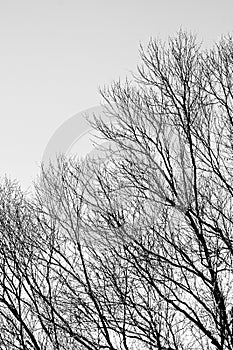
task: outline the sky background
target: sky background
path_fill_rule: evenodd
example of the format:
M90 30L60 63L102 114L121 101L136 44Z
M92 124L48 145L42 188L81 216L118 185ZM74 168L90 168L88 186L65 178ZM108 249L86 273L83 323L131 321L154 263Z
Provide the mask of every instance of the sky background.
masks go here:
M181 28L196 32L200 40L203 40L205 46L209 46L223 34L233 31L233 0L194 0L36 0L0 0L0 115L1 125L0 148L0 176L7 175L18 180L23 189L27 189L36 175L46 147L56 131L74 115L91 107L99 105L100 99L98 88L105 85L109 85L112 81L129 76L131 71L136 71L136 65L140 62L138 50L139 43L146 45L150 37L159 37L164 40ZM79 136L75 149L84 152L85 144ZM77 137L81 134L77 128Z

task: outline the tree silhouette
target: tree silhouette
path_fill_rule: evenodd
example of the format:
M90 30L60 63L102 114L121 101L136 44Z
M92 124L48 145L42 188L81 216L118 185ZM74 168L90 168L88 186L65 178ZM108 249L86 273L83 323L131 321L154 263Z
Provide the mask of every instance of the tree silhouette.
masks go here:
M26 199L13 185L6 183L1 189L0 225L1 243L0 257L1 279L0 311L1 323L1 349L108 349L112 350L151 349L166 350L233 349L232 309L233 305L233 276L232 195L233 191L232 158L232 92L233 50L231 37L224 37L212 49L203 51L193 35L181 31L165 44L153 39L146 49L140 48L142 63L132 81L116 82L101 91L107 116L115 116L109 124L95 116L91 124L109 141L115 144L115 149L106 151L105 160L91 159L82 162L62 157L58 159L58 166L44 169L35 187L34 198Z

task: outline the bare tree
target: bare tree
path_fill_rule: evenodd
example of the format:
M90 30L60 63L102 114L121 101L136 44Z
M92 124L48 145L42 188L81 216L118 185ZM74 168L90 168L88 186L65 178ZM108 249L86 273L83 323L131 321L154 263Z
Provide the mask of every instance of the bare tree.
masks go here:
M1 276L0 289L1 349L81 349L96 350L100 349L121 350L142 349L157 350L233 349L233 294L232 179L232 91L233 49L231 37L225 37L210 50L203 51L193 35L181 32L165 44L152 39L146 49L141 48L142 63L132 82L116 83L101 92L107 115L114 116L114 123L107 124L95 117L92 124L106 139L115 143L114 152L110 147L105 156L105 162L91 159L81 163L71 159L59 158L57 167L45 168L35 188L34 198L27 199L8 182L1 190L0 224L1 242L0 260Z
M231 349L233 345L232 322L232 187L232 89L233 49L231 37L224 38L211 50L203 52L197 44L194 36L181 32L165 46L155 39L149 43L147 50L141 49L143 64L139 69L134 83L115 83L109 88L102 91L107 113L115 116L116 123L109 125L96 119L94 125L107 139L116 143L119 150L118 158L112 156L111 160L114 166L104 169L108 176L101 176L101 171L95 171L103 197L98 197L93 187L90 193L95 193L94 218L92 222L97 233L99 217L124 243L130 257L129 264L137 269L137 275L150 289L154 299L159 298L168 305L168 310L173 316L159 332L159 337L153 339L153 347L158 349L173 348L204 348ZM158 311L148 307L151 312L158 316Z

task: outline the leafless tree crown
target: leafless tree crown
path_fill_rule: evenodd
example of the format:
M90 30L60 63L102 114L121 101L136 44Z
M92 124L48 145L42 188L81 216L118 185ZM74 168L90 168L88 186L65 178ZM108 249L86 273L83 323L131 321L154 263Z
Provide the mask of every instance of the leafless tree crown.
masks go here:
M35 187L33 198L27 198L13 182L3 181L0 190L0 350L30 349L41 350L85 350L132 350L136 349L155 350L233 350L233 212L232 208L233 188L233 89L233 44L230 36L223 37L212 49L203 51L193 35L181 31L166 43L151 38L147 48L140 47L142 63L132 81L116 82L101 91L106 115L113 117L108 124L96 116L91 123L105 139L115 145L114 152L111 147L106 151L105 160L91 159L81 162L60 157L56 168L42 169L42 174Z

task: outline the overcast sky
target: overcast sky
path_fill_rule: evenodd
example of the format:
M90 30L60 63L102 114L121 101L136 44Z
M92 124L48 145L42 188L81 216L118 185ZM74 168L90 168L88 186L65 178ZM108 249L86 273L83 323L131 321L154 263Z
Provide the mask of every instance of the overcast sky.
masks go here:
M138 49L139 43L146 44L151 36L158 36L164 39L178 31L180 27L196 32L205 45L210 45L223 34L233 31L233 0L227 0L116 0L0 0L0 99L1 132L0 143L0 176L5 174L17 179L24 189L28 187L37 173L46 147L56 131L60 127L76 114L91 107L98 105L100 101L98 87L110 84L113 80L124 77L134 71L139 61ZM81 133L77 129L77 136Z

